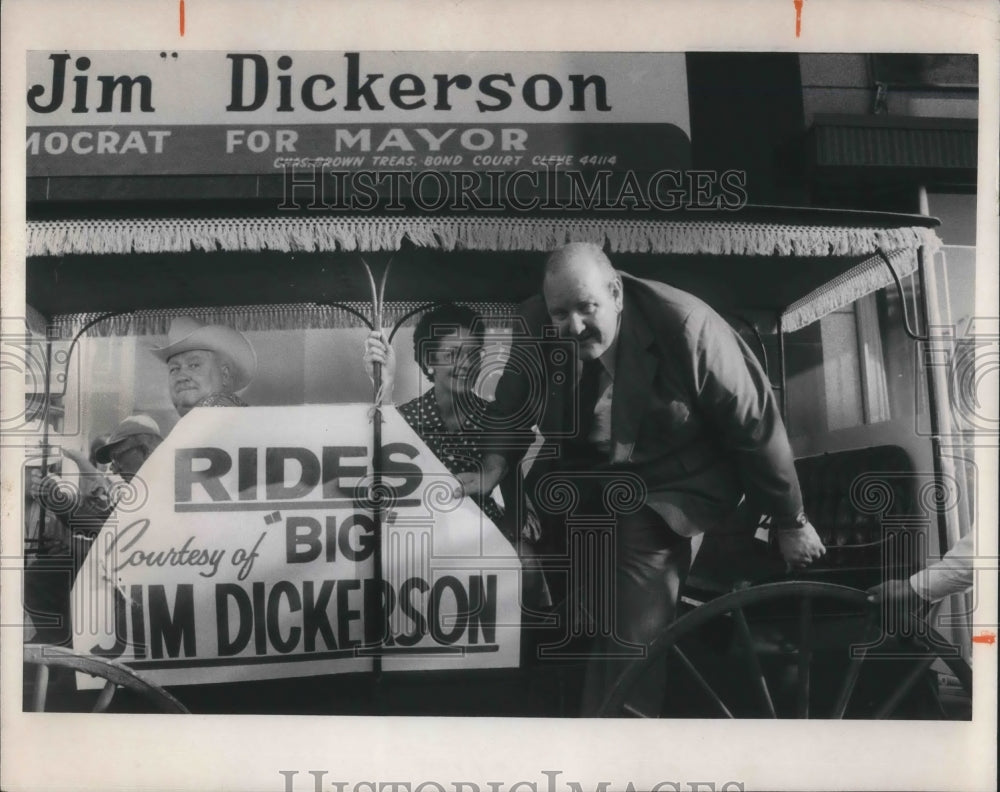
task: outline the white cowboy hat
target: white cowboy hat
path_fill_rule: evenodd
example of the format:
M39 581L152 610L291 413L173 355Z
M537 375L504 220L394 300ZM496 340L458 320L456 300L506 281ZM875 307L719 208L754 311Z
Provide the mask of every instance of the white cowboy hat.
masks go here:
M144 434L154 435L162 439L161 431L157 422L148 415L136 414L127 417L118 425L107 441L96 450L94 455L96 460L102 464L108 464L111 460L111 452L113 448L129 437Z
M255 351L243 334L227 326L221 325L209 325L190 317L178 317L172 320L168 333L168 346L150 349L153 355L165 362L175 355L192 350L207 350L221 354L229 360L235 369L233 373L233 391L239 391L247 387L255 375L257 368L257 359Z

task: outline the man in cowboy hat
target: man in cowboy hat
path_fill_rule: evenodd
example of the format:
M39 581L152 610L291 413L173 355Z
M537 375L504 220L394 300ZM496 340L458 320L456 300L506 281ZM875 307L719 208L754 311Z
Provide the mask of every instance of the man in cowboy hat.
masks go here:
M208 325L189 317L178 317L170 323L167 346L150 350L156 357L167 363L171 401L182 417L194 407L209 406L248 406L235 394L248 386L256 372L257 364L256 354L245 336L232 328L221 325Z

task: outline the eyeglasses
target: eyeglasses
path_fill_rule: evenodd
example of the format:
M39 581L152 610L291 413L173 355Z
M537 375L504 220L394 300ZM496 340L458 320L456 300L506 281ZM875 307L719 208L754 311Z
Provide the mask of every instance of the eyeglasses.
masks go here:
M121 468L122 462L127 455L133 452L140 451L144 452L144 447L140 444L134 444L123 448L117 448L110 453L111 459L110 466L112 470L117 471Z
M483 356L485 351L482 344L464 344L459 347L429 345L424 354L429 366L453 366L457 364L467 365L473 362L478 362Z

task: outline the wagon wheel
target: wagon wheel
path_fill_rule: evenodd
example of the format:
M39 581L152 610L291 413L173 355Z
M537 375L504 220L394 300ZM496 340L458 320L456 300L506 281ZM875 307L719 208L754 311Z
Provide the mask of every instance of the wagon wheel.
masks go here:
M37 669L32 697L32 710L38 712L45 710L50 690L50 670L55 669L83 673L107 681L92 708L91 712L106 712L117 690L122 689L136 695L155 712L170 713L190 713L187 708L165 690L145 680L128 667L96 656L78 653L64 647L36 644L24 646L24 659L26 675L29 667Z
M972 671L955 648L917 616L908 621L904 637L885 636L880 609L868 603L864 591L821 582L787 581L736 590L700 606L677 619L650 646L645 658L636 659L624 668L601 708L600 715L632 717L738 717L851 718L928 717L936 719L967 718L967 699L971 697ZM667 664L667 694L660 708L643 701L641 713L629 693L653 664ZM949 671L943 676L958 694L960 715L947 712L930 674L932 667Z

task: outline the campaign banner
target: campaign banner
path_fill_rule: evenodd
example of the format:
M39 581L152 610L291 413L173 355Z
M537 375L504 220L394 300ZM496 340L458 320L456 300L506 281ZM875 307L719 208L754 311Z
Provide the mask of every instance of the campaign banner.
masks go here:
M684 53L364 52L174 52L38 51L28 54L26 159L28 177L279 173L291 168L321 167L337 170L538 170L550 167L646 171L687 168L690 164L690 130Z
M171 175L282 174L295 171L368 172L468 171L527 172L567 170L655 172L669 166L676 170L689 167L689 141L682 131L672 124L637 124L626 126L596 123L578 125L570 130L559 124L496 125L423 124L405 127L391 124L268 126L249 125L68 127L29 128L26 145L30 177L83 176Z
M372 487L372 408L366 405L194 409L180 421L131 482L90 550L73 588L74 650L126 663L152 682L166 686L370 671L379 655L384 671L496 668L518 665L520 632L520 563L513 547L472 501L452 498L453 478L393 407L383 409L382 486L378 488L381 518L381 584L375 573L376 522ZM101 681L78 675L80 686L98 686Z

